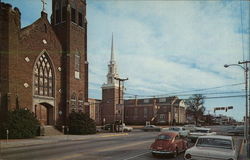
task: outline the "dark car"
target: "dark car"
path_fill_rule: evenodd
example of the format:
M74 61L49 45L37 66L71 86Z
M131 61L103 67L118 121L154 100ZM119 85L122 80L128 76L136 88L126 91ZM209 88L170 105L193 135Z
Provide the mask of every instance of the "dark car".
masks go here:
M110 131L112 129L112 125L110 124L105 124L105 125L101 127L101 129Z
M162 128L160 127L158 127L154 125L147 125L143 127L142 130L146 132L149 131L159 131L160 132Z
M177 132L167 132L160 134L155 140L155 142L151 145L150 149L153 156L160 155L171 154L175 157L177 157L178 153L185 151L188 148L186 139L185 139Z

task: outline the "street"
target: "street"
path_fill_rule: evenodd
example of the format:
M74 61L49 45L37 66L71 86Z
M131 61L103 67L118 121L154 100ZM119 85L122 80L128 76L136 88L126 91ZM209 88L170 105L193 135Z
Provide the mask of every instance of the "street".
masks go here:
M160 133L158 132L150 132L134 131L130 133L122 133L105 135L75 140L68 139L55 143L29 146L8 148L1 149L1 155L0 159L3 160L45 160L43 159L50 160L151 160L160 159L179 160L183 160L184 153L179 154L178 158L174 158L171 156L163 156L153 157L149 150L150 144L154 141L155 137ZM235 136L237 149L240 146L241 138Z

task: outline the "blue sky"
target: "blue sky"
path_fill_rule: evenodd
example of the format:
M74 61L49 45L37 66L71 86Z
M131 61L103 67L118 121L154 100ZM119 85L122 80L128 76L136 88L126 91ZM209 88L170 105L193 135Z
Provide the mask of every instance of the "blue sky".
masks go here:
M101 85L106 82L106 76L108 69L107 65L110 58L111 36L114 32L114 46L119 73L122 78L130 78L126 83L126 97L130 98L137 94L139 98L158 96L169 96L176 95L182 98L187 98L192 94L197 93L201 93L208 97L215 97L206 100L205 105L208 111L218 106L234 106L234 109L227 112L220 111L215 114L226 114L240 120L245 113L245 97L219 98L225 96L240 95L244 94L244 84L239 84L244 82L244 77L243 70L238 67L223 68L224 64L232 64L245 59L249 59L249 18L250 2L232 0L228 1L169 1L131 0L127 1L123 0L87 0L88 40L89 78L89 94L91 98L101 98ZM19 8L22 14L22 27L30 24L40 17L40 13L42 6L40 0L3 0L1 1L10 3ZM49 15L51 14L51 0L47 0L47 4L46 9Z

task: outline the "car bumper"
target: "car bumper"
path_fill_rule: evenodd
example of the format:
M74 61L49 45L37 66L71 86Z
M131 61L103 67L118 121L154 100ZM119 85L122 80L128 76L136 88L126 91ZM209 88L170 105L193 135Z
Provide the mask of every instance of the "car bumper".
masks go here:
M163 151L155 150L151 150L151 153L158 154L173 154L175 152L169 151Z

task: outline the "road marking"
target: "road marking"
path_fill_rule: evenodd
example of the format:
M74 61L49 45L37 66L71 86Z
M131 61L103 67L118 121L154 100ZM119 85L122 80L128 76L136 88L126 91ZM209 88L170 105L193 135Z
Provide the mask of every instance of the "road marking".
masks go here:
M52 160L65 160L70 159L70 160L74 158L76 158L84 155L82 154L84 153L78 153L70 155L69 155L58 158Z
M112 147L114 146L111 147L108 147L107 149L107 147L102 149L98 149L95 151L100 152L111 151L123 148L135 146L150 142L153 142L150 140L146 141L145 141L134 143L124 145Z
M242 155L243 151L243 146L245 142L244 141L243 139L240 146L240 152Z
M122 134L118 134L104 135L100 137L107 137L120 136L124 136L129 134L127 133L120 133Z
M124 159L122 160L128 160L136 158L148 153L151 153L148 151L146 152L145 152L135 156Z

